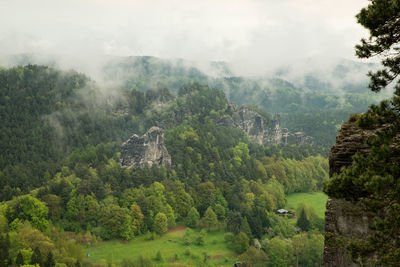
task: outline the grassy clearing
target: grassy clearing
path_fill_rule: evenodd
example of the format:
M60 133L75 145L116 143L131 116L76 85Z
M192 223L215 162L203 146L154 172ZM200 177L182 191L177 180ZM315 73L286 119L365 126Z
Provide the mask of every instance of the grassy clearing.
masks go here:
M299 203L303 202L308 206L310 206L314 208L317 215L321 218L325 218L326 203L328 198L329 197L325 194L321 192L311 192L307 193L294 193L287 196L287 204L286 208L289 210L295 211Z
M208 254L208 264L216 266L233 266L236 256L232 250L228 249L224 240L224 231L213 232L207 233L206 242L204 246L195 245L193 241L188 247L184 245L182 240L185 230L179 228L177 231L173 231L155 239L150 241L150 235L140 236L129 242L125 242L116 240L100 242L95 245L86 247L84 252L90 254L89 261L94 264L100 264L110 262L116 263L120 262L124 259L137 259L139 255L149 258L160 266L198 266L204 259L204 253ZM157 251L160 251L163 258L162 263L155 260ZM198 235L198 231L194 231L191 240L195 240L196 236Z

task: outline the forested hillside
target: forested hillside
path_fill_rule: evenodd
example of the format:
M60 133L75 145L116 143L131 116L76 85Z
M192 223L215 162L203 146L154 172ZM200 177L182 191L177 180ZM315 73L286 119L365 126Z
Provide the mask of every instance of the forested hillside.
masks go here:
M372 103L377 103L382 96L378 97L372 93L365 90L368 80L365 74L371 69L377 68L374 64L367 64L344 60L339 60L326 64L330 66L312 70L308 66L319 62L310 62L302 64L279 68L274 72L264 76L241 76L234 71L234 67L225 62L216 62L200 63L179 59L164 59L147 56L142 57L130 57L114 58L107 61L102 65L100 74L96 73L99 79L111 84L117 84L118 90L118 95L121 95L121 91L134 89L143 92L159 87L166 87L172 95L177 95L182 85L192 82L196 82L220 89L225 93L229 102L234 102L240 105L246 104L257 106L270 114L280 113L282 120L282 126L288 128L293 132L303 132L314 138L316 144L328 148L333 145L337 131L342 123L346 121L351 114L363 112ZM21 64L27 64L33 62L48 62L56 66L56 59L50 58L45 60L39 55L18 55L12 60ZM136 107L139 111L142 107Z
M273 267L400 266L400 44L400 0L376 0L296 1L198 1L194 0L108 1L0 0L0 267Z
M318 145L330 148L335 141L336 133L342 123L346 121L350 114L362 112L372 103L377 103L376 95L365 91L368 81L365 74L374 65L360 63L344 60L340 60L324 73L311 71L298 74L305 66L298 66L298 71L295 66L284 69L279 69L272 75L257 77L246 77L235 75L229 64L222 62L213 62L205 67L196 67L195 63L182 60L169 60L152 57L129 57L112 61L104 67L104 75L106 80L122 82L122 86L128 88L136 88L140 90L147 90L161 83L167 85L173 94L176 94L182 85L190 81L195 81L218 88L225 92L229 101L241 104L248 104L255 105L267 112L272 114L281 113L283 126L289 128L294 132L301 131L313 137Z
M218 120L228 112L228 100L223 91L192 81L184 82L175 93L167 85L159 83L146 89L126 85L105 90L101 85L74 71L64 72L44 66L29 65L0 70L0 110L3 120L1 131L1 184L0 227L5 235L1 235L1 263L17 264L26 263L51 264L55 262L69 265L90 263L83 255L81 244L92 244L100 240L121 239L128 240L152 232L153 238L178 225L211 231L226 228L226 245L243 259L254 260L250 253L257 253L261 262L269 257L269 265L274 266L283 262L288 265L303 261L306 267L321 263L323 221L312 208L302 205L297 212L300 216L296 226L285 216L276 215L274 211L285 206L287 193L320 191L328 175L326 149L317 145L283 145L263 146L252 143L247 135L240 130L219 125ZM165 144L172 159L172 167L138 167L129 169L120 167L120 146L133 133L142 134L155 125L165 129ZM266 123L272 115L259 111ZM295 247L296 241L309 244L301 248ZM201 236L208 233L201 231L198 246L204 245ZM250 244L264 250L247 250ZM269 251L284 251L276 255ZM302 231L312 231L305 236Z

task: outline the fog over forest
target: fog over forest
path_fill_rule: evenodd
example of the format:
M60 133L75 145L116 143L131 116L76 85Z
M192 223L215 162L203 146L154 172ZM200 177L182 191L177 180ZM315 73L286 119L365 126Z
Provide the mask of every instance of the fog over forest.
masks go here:
M356 260L367 266L398 266L400 250L392 244L399 244L400 192L398 184L400 115L400 57L397 53L400 40L400 0L34 0L0 0L0 266L66 267L247 266L287 267L350 266Z
M310 58L320 58L312 65L316 68L321 68L338 58L354 59L354 46L367 32L356 24L355 15L359 9L367 4L367 0L340 1L316 0L292 0L276 1L268 0L234 1L222 0L190 1L176 0L170 1L142 0L128 1L124 0L112 1L98 0L72 1L48 0L28 1L19 0L15 1L0 1L0 56L11 55L24 53L56 57L60 66L67 68L73 67L88 73L94 73L107 56L153 56L172 59L179 58L194 61L223 61L232 63L237 73L243 75L262 75L272 71L281 66L305 61Z

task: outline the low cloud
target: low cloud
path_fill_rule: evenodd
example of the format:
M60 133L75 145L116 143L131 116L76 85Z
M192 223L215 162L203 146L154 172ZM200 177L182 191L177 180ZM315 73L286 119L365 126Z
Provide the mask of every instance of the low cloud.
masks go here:
M248 75L260 75L280 65L286 65L305 58L323 56L337 57L354 59L354 45L367 33L355 22L355 15L360 9L368 4L368 0L339 0L335 1L321 0L248 0L205 0L201 1L187 0L116 0L38 0L34 1L24 0L0 1L0 53L4 55L27 53L57 56L63 68L73 67L85 72L95 73L106 57L148 55L166 58L182 58L195 61L224 61L233 62L238 72Z

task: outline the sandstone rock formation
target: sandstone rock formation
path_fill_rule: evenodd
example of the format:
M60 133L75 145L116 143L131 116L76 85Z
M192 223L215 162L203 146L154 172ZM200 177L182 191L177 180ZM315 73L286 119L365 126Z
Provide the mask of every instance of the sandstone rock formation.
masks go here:
M323 265L325 267L335 267L339 266L348 267L356 267L360 265L354 263L345 248L340 246L340 238L348 238L352 239L354 238L365 239L370 233L369 225L372 223L372 219L363 209L360 203L356 202L347 201L343 199L337 199L329 198L326 207L327 209L325 215L325 241Z
M127 141L123 143L121 150L121 157L120 155L121 166L126 168L139 167L149 166L150 167L154 165L158 167L162 166L171 167L171 158L164 144L164 134L163 130L158 127L152 127L141 137L135 134L130 137Z
M347 251L336 242L341 238L365 238L370 232L369 226L372 222L372 218L363 209L360 203L339 199L329 198L327 203L325 217L325 230L326 234L323 265L325 267L344 266L342 267L352 266L360 266L352 262L351 258ZM375 133L375 130L363 130L358 127L355 122L348 121L344 124L337 136L335 145L331 149L329 160L330 168L330 176L336 173L339 173L342 167L349 166L352 162L352 157L358 152L365 154L369 152L368 146L364 143L368 138Z
M336 173L340 172L341 167L349 166L352 162L352 156L359 152L365 154L369 151L367 144L364 142L375 132L371 130L363 130L358 127L354 122L348 121L342 125L341 129L336 138L336 142L332 148L330 154L329 158L330 170L330 176Z
M263 142L265 128L262 116L256 112L245 106L242 106L239 110L236 104L231 104L228 106L227 113L231 115L224 115L220 120L218 124L228 127L237 128L248 134L252 142L259 143L257 144L262 144Z
M302 132L298 132L294 134L289 132L287 128L281 128L281 120L280 115L275 115L271 121L266 122L262 115L253 110L249 107L245 105L239 108L236 104L231 103L226 110L227 115L223 116L219 121L218 124L228 127L237 128L248 134L252 142L262 145L291 144L313 144L313 138Z

